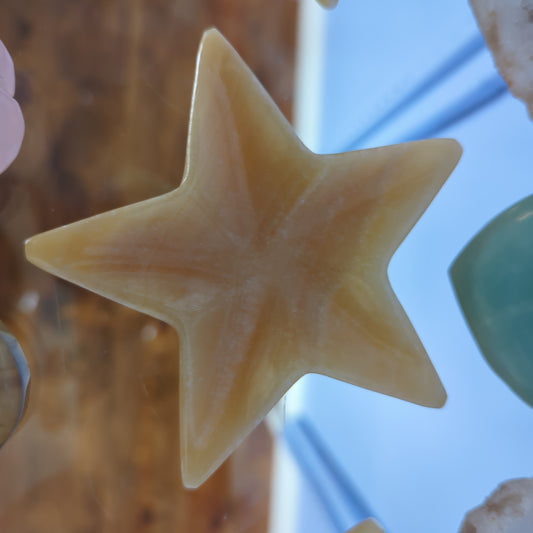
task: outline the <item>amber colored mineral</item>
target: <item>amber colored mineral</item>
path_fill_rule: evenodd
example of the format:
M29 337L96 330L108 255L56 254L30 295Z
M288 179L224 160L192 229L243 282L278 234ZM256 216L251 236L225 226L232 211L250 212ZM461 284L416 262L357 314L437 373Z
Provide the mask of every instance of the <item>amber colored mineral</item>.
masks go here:
M234 50L216 30L209 30L203 37L197 63L184 180L173 192L37 235L26 242L26 255L32 263L58 276L173 325L180 337L180 414L182 473L185 486L197 487L224 461L297 379L309 372L322 374L426 406L439 407L445 402L445 391L421 343L392 290L386 272L392 254L431 201L459 159L462 150L454 140L432 140L335 155L317 155L306 149L268 95Z

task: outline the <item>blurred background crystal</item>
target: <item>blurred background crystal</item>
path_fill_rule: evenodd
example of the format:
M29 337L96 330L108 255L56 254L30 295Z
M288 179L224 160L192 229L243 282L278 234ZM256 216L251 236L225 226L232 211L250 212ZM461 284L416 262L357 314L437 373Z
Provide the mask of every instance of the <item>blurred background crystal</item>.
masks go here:
M0 173L2 173L12 162L18 153L21 145L24 133L24 122L20 108L16 100L12 98L15 91L15 73L13 63L9 53L1 40L0 43L0 147Z
M30 376L29 368L22 350L16 338L0 322L0 447L6 442L21 420L25 410L29 390Z

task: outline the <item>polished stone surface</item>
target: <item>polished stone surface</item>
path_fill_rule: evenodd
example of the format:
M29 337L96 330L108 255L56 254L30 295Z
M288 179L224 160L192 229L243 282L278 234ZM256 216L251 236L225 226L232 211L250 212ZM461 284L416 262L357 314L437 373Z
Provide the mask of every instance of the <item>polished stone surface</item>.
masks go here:
M207 479L302 375L311 372L323 374L363 387L431 407L441 407L447 396L423 347L390 286L386 272L390 258L457 163L462 150L454 140L433 140L321 157L307 150L243 61L216 29L205 33L200 48L191 115L186 170L181 186L173 192L33 237L26 242L26 255L32 263L58 276L169 323L180 336L180 412L182 473L185 486L197 487Z
M482 353L491 367L524 401L533 407L533 195L517 203L499 215L482 229L463 250L450 268L450 274L459 304Z

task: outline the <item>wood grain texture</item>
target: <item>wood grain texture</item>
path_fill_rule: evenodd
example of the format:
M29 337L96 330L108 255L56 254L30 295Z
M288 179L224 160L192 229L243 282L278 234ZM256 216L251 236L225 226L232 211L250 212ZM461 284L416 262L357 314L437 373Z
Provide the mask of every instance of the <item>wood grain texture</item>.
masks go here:
M24 425L0 452L0 530L7 533L136 532L265 532L268 509L271 443L265 427L259 427L228 462L198 491L183 490L179 473L178 394L178 340L171 327L41 273L23 260L22 243L32 234L176 188L183 170L189 108L197 47L204 28L216 25L236 47L287 116L290 116L296 2L284 0L195 0L130 0L35 1L6 0L0 4L0 35L16 62L17 93L26 121L26 135L19 158L0 180L0 318L15 332L27 354L32 372L32 390ZM20 307L20 299L33 291L40 296L35 310Z

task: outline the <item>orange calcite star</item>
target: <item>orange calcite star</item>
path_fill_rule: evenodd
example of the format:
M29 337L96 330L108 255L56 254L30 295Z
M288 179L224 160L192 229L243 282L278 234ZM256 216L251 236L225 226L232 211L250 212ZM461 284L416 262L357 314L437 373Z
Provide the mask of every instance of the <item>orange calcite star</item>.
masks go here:
M26 241L26 255L32 263L54 274L173 325L180 335L180 419L183 484L196 488L215 470L299 378L309 372L319 373L416 403L437 407L445 402L445 392L417 336L388 282L387 265L394 251L432 199L460 157L460 147L454 140L432 140L344 154L319 156L307 150L246 65L216 29L204 34L199 53L191 114L186 167L182 184L170 193L41 234Z

